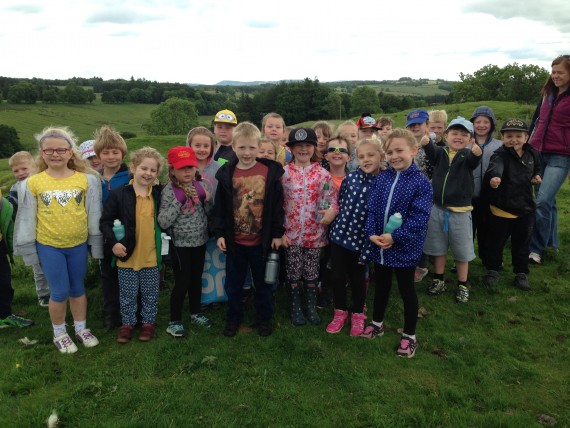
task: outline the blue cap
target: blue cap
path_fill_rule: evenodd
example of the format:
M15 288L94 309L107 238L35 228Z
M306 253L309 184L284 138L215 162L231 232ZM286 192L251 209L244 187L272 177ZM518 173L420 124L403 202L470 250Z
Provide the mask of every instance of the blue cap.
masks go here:
M473 134L474 133L473 124L469 121L464 118L465 117L458 116L458 117L452 120L449 124L445 132L447 133L451 128L463 127L466 130L471 134Z
M406 128L414 124L416 124L425 123L429 121L429 115L427 111L421 109L417 109L412 111L408 113L407 118Z

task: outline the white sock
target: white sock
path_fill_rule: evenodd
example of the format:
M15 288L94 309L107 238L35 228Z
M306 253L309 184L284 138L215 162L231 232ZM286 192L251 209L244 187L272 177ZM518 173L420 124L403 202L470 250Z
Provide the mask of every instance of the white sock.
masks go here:
M410 335L403 333L403 337L406 337L411 339L415 341L416 340L416 336L414 335Z
M75 332L78 333L86 328L86 320L82 320L84 321L74 321L74 324Z
M66 327L64 322L63 324L55 325L57 324L52 324L54 335L54 337L58 337L66 333Z
M381 328L383 324L382 320L381 322L379 322L373 321L373 324L378 327Z

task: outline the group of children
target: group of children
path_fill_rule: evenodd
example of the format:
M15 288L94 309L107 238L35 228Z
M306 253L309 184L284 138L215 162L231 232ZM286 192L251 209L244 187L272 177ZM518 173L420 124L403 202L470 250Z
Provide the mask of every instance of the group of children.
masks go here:
M264 265L270 251L281 251L283 279L289 294L291 323L319 325L318 298L330 289L334 297L334 316L325 331L338 334L350 318L350 335L372 339L384 333L383 321L394 274L404 305L404 330L396 355L409 358L415 356L418 300L414 284L424 277L431 259L435 273L427 294L438 295L447 290L444 275L447 251L450 247L457 272L457 302L468 302L468 263L475 258L472 234L477 229L480 255L488 271L484 281L490 286L497 286L505 241L511 236L516 286L527 291L529 229L533 219L532 185L540 182L538 157L526 142L528 129L523 120L509 119L501 129L504 145L493 139L494 117L488 106L477 109L470 121L458 116L447 125L446 112L417 110L408 113L406 129L392 129L393 121L364 113L358 122L344 121L334 133L326 122L317 122L313 127L287 130L282 116L271 112L263 118L261 130L249 122L240 123L229 109L216 113L213 134L203 126L190 130L185 145L168 150L168 183L162 186L158 179L165 160L157 150L147 146L132 153L129 167L124 162L128 148L119 133L105 126L77 149L75 136L68 128L47 128L37 135L39 154L35 174L31 154L17 153L9 162L18 181L10 193L17 211L14 239L15 254L33 267L39 303L49 308L54 344L63 354L78 351L64 324L68 300L74 322L75 338L87 348L99 343L86 325L86 301L84 285L88 252L100 262L105 323L110 327L120 327L117 342L129 343L138 324L140 341L148 341L154 336L163 255L168 254L174 275L167 332L176 338L188 335L183 322L183 302L188 295L191 323L209 328L213 323L201 311L201 280L208 238L213 235L219 249L226 254L227 315L223 335L236 336L244 317L244 289L255 288L255 328L262 337L272 334L274 286L264 280ZM33 322L10 314L9 264L2 262L0 323L27 326ZM374 278L375 290L372 322L365 326L368 277ZM12 238L8 220L2 220L2 241ZM402 220L398 228L388 231L385 226L394 215ZM352 304L347 304L347 284L351 292ZM171 243L162 248L166 231ZM0 247L7 257L11 244ZM473 221L477 210L481 223Z

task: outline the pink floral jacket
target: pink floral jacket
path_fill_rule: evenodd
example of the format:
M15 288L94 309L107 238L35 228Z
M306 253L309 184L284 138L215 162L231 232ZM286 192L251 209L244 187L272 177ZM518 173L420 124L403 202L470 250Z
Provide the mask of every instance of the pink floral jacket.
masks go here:
M313 163L306 167L300 167L290 163L284 167L285 172L281 179L284 192L285 234L291 241L291 245L313 248L325 247L328 243L328 226L319 223L317 217L318 205L323 196L325 183L329 183L329 189L331 208L338 212L338 191L332 181L331 174L317 163Z

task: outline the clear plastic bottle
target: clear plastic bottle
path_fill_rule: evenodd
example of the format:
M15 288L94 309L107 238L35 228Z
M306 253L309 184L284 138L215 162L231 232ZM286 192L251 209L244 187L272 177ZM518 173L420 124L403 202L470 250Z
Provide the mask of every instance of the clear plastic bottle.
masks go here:
M400 213L396 213L389 217L389 218L387 223L384 228L384 233L388 233L390 234L394 232L397 228L401 226L403 221Z
M321 198L317 207L317 211L330 209L332 204L331 201L331 193L329 183L325 183L323 187L323 193L322 198ZM323 214L317 212L316 217L316 222L320 222L324 216Z

